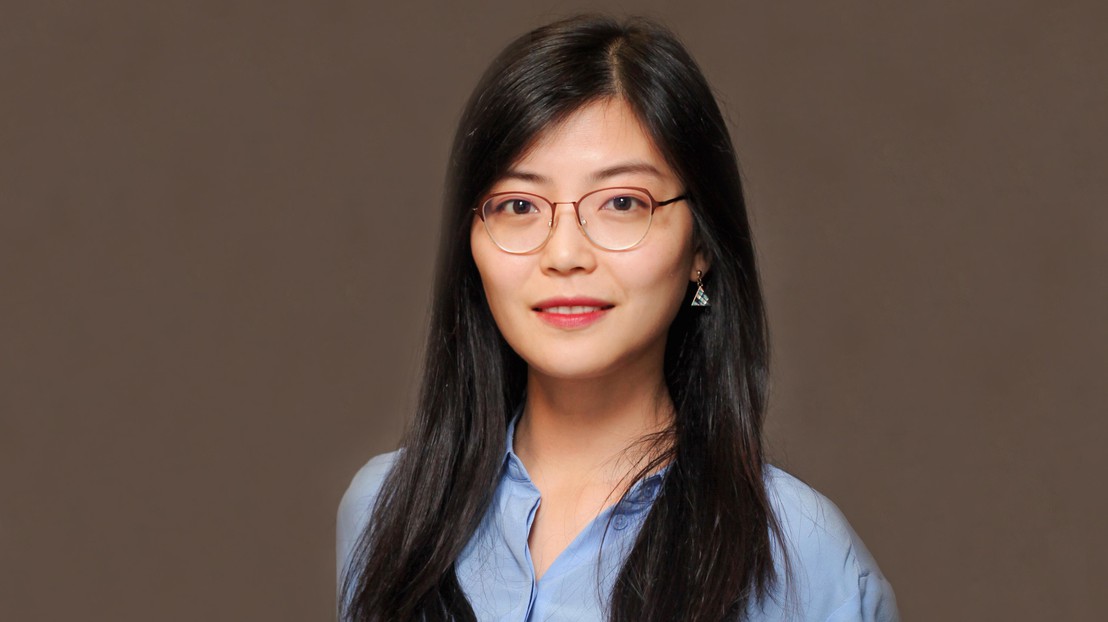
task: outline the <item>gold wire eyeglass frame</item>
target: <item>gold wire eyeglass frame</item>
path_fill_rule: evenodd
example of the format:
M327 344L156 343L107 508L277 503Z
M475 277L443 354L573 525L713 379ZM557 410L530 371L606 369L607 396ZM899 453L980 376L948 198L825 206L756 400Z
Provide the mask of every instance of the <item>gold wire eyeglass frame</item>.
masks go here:
M622 251L629 250L639 245L649 232L656 209L688 198L686 193L664 201L657 201L647 189L633 186L619 186L602 188L590 191L576 201L568 202L555 202L534 193L508 191L493 193L483 196L480 202L471 210L482 220L485 231L494 244L503 251L512 254L527 254L542 248L550 238L553 231L557 205L568 204L573 206L577 226L584 236L596 247L608 251ZM579 205L592 195L619 190L635 191L646 196L651 203L649 217L642 235L630 245L613 248L601 244L590 235L586 227L586 221L581 217ZM488 221L485 217L484 211L486 206L493 204L493 200L501 196L516 196L537 199L550 207L550 218L547 224L547 234L535 247L525 250L512 250L504 247L491 232Z

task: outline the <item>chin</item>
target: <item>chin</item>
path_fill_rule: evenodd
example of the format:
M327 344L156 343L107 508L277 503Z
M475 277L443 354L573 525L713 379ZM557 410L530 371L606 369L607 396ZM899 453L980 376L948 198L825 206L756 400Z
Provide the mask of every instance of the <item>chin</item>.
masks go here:
M583 353L581 348L552 348L543 350L539 356L530 357L521 355L532 373L549 378L561 380L578 380L585 381L611 377L629 378L639 376L642 367L654 367L643 356L643 352L625 352L623 356L616 357L608 356L589 356ZM657 365L661 365L660 357ZM595 347L590 349L596 351Z
M525 358L532 373L559 380L590 380L604 377L613 371L611 365L592 364L582 361L578 361L571 365L567 365L565 360L547 365L545 362L529 361Z

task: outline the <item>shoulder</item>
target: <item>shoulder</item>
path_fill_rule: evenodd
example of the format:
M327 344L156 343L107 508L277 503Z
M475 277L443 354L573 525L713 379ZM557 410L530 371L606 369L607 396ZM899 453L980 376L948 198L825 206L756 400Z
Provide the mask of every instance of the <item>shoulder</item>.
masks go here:
M779 588L783 597L779 604L799 609L800 619L824 622L856 620L885 622L898 620L894 592L872 556L839 509L826 497L795 477L776 467L767 466L765 479L767 492L785 541L777 553L783 576Z
M345 512L349 514L359 513L367 508L371 510L385 479L398 459L402 450L398 450L376 456L371 459L356 472L346 490L340 503L340 517Z
M359 537L368 522L384 481L399 457L401 450L379 455L370 460L355 473L339 504L336 524L338 572L341 577Z

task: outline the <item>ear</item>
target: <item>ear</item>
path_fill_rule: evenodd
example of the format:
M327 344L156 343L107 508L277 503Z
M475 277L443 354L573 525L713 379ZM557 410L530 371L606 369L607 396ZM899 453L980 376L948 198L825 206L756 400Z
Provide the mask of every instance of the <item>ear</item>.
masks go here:
M711 265L710 259L706 252L702 249L698 249L694 255L689 280L692 282L696 282L698 277L698 270L701 274L701 278L708 273Z

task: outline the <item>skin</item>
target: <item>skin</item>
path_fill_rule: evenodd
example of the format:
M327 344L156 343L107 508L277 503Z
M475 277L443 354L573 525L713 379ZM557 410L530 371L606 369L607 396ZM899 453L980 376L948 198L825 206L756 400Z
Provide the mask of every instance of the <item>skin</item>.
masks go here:
M685 300L687 284L709 268L707 260L693 245L693 219L686 202L680 201L656 210L649 232L640 244L626 251L609 251L593 246L576 223L572 204L555 205L555 229L543 248L524 255L505 253L492 242L478 217L473 221L471 248L494 319L507 342L528 364L527 402L516 432L515 449L543 497L528 540L538 578L580 531L631 484L626 479L649 457L635 441L669 426L674 410L664 382L663 361L667 330ZM611 186L646 187L658 201L683 194L683 185L627 104L618 98L588 104L556 126L547 129L489 192L520 191L541 195L553 201L574 201L593 189ZM559 328L542 321L534 307L541 301L558 296L596 298L613 305L598 321L583 328ZM627 164L634 170L612 171Z

